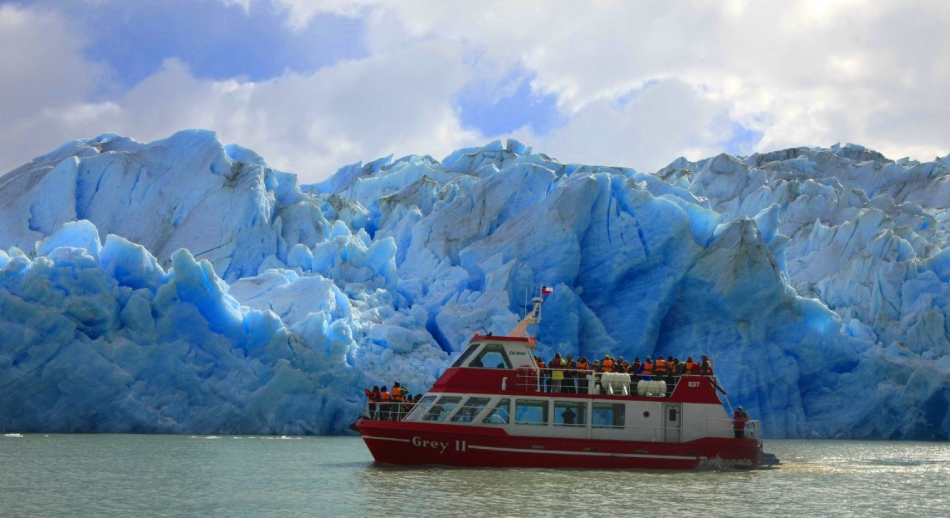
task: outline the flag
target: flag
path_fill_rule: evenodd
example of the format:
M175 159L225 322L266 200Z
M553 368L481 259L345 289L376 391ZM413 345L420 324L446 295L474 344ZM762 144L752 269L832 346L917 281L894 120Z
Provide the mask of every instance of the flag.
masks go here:
M553 293L553 287L546 286L542 286L541 289L541 294L544 295L548 295L552 293Z

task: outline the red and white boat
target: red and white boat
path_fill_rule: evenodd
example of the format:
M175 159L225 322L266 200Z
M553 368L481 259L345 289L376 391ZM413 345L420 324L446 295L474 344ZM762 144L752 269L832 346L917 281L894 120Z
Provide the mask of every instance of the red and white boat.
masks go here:
M629 374L581 372L578 393L545 393L543 375L533 358L534 339L525 336L528 324L539 322L542 298L534 298L534 309L509 336L474 335L469 346L407 415L398 420L381 419L366 412L354 425L377 462L402 465L439 465L473 467L597 468L686 470L707 466L751 469L779 463L773 455L763 453L757 421L747 421L744 437L736 438L733 423L717 393L714 378L697 375L683 375L669 392L662 381L636 381Z

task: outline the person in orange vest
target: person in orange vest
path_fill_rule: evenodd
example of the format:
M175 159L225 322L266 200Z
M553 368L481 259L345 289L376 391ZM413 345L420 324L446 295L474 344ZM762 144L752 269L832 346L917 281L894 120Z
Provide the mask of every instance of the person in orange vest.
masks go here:
M668 373L666 360L662 356L658 356L654 363L654 368L653 370L654 374L658 380L666 381L666 377Z
M688 356L685 365L684 374L699 374L699 364L693 360L691 356Z
M642 364L638 372L642 380L651 380L654 370L654 364L652 358L648 355Z
M392 400L392 396L389 391L387 386L382 386L380 391L380 395L379 410L380 420L388 420L390 417L390 404Z
M735 438L745 438L745 432L746 424L749 418L741 405L740 405L734 414L733 419L734 430Z
M390 413L393 420L401 420L404 413L403 403L405 399L405 394L407 391L401 387L399 382L395 382L391 391L392 401Z
M368 399L369 418L374 420L378 418L378 410L377 406L380 399L380 390L379 386L374 386L372 390L366 389L365 393Z
M577 370L578 392L582 394L587 394L589 389L588 386L588 380L587 376L591 371L591 367L585 356L581 357L576 363Z

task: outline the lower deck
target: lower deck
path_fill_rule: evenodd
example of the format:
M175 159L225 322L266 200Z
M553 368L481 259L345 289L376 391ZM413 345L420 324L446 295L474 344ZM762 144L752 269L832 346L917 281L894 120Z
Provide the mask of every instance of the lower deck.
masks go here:
M684 403L665 400L610 400L548 395L542 396L494 394L429 393L416 404L383 404L369 403L363 415L366 420L384 420L417 423L460 425L478 429L498 429L510 436L538 436L569 439L596 439L622 441L687 442L705 438L735 438L740 436L758 440L758 422L748 421L739 434L721 404Z

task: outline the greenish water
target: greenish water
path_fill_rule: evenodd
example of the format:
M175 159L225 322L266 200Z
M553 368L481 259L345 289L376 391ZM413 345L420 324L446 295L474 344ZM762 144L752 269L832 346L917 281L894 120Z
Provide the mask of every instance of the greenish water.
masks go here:
M785 464L779 469L753 472L657 472L570 470L410 468L375 465L361 440L351 437L306 437L302 438L129 435L27 435L0 437L0 516L476 516L613 516L619 514L657 516L946 516L950 507L950 443L920 443L825 441L766 441L766 450L777 454Z

